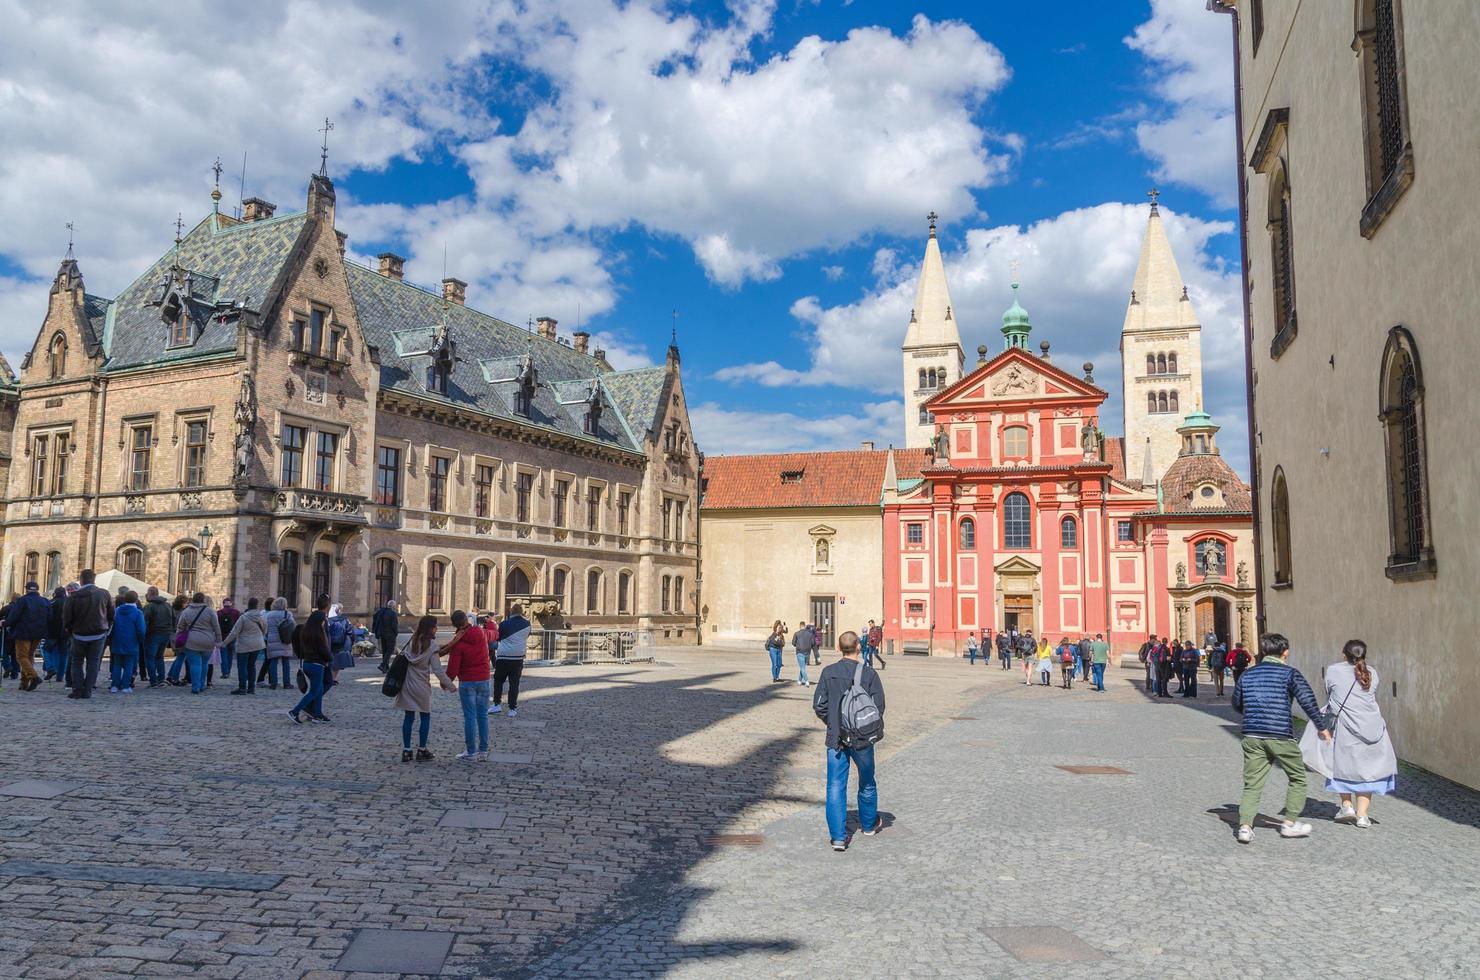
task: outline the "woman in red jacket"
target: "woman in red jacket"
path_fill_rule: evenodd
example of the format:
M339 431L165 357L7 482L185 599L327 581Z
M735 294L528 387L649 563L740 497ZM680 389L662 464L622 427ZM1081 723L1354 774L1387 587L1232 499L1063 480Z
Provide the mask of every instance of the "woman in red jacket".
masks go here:
M491 669L487 637L481 628L471 621L462 610L452 613L451 620L456 633L453 638L438 651L438 655L447 654L447 676L457 681L462 712L466 750L456 757L461 760L472 762L486 760L488 752L488 731L487 710L489 701Z

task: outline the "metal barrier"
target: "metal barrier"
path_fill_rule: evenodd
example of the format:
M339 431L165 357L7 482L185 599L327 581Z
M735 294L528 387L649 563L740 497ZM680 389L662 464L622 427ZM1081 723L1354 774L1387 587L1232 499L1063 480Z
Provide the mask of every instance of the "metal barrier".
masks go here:
M538 650L541 659L570 663L618 663L651 662L655 659L650 646L639 648L637 633L628 630L539 630L531 638L531 647Z

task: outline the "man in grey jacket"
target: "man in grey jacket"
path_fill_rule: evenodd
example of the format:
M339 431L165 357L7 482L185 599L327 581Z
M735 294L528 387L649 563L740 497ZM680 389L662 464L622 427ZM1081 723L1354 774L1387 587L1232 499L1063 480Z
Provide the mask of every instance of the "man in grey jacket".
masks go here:
M79 576L81 587L67 599L63 617L64 633L71 636L71 653L69 669L72 690L68 699L90 699L96 683L104 645L112 626L113 616L113 603L106 591L98 588L94 585L95 575L93 569L83 569Z
M843 658L823 669L813 700L814 714L827 725L826 742L826 817L832 850L841 852L847 849L846 812L847 783L851 769L856 766L858 770L858 810L863 836L872 836L881 829L882 821L878 815L878 794L875 776L873 745L849 745L848 734L842 730L842 703L856 676L861 674L861 687L872 699L882 721L886 707L883 685L877 673L865 664L860 671L859 637L851 631L840 636L837 643Z
M798 628L793 635L793 640L799 667L799 673L798 684L805 684L807 680L806 666L817 644L817 635L814 627L809 624Z

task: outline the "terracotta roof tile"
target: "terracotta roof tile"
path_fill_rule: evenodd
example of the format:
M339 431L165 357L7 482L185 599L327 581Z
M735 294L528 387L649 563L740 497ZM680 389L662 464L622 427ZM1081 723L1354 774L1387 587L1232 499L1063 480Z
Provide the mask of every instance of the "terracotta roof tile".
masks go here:
M1194 507L1193 498L1196 487L1207 482L1217 483L1223 494L1224 506L1216 509L1222 511L1248 513L1252 508L1250 488L1241 481L1221 456L1209 454L1180 455L1168 469L1162 480L1163 497L1166 513L1197 513L1208 508Z
M706 457L704 469L706 487L702 506L704 510L866 506L880 506L888 450L854 450L850 451ZM924 449L895 450L896 476L901 480L918 478L926 458Z
M1104 460L1112 466L1110 476L1117 481L1125 482L1124 437L1106 437L1104 444Z

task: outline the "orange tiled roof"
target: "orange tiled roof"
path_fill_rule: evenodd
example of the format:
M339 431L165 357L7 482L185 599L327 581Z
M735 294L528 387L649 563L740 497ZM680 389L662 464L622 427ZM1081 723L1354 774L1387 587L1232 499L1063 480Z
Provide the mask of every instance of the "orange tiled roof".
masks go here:
M867 506L879 506L888 450L853 450L832 452L715 456L706 457L704 469L706 487L702 506L705 510ZM925 459L924 449L895 449L896 476L901 480L919 478Z
M1250 488L1241 481L1221 456L1209 454L1192 454L1178 457L1168 469L1162 480L1163 497L1166 513L1198 513L1200 509L1193 505L1193 495L1198 485L1208 482L1216 483L1222 491L1225 505L1221 510L1229 512L1248 513L1252 508Z
M1120 482L1126 482L1124 450L1124 437L1106 437L1104 441L1104 461L1111 466L1111 477Z

